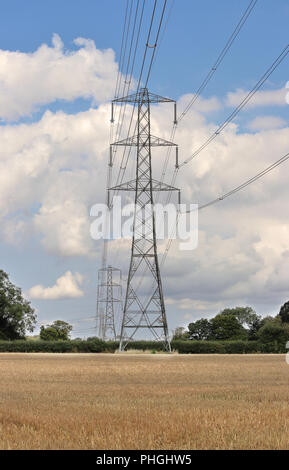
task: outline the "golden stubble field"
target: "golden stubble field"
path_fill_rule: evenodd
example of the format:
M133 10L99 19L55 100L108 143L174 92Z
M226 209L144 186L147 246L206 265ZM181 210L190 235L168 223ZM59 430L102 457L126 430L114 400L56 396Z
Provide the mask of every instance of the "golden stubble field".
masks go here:
M284 355L179 355L122 354L11 354L0 354L0 449L284 449L289 448L289 367L286 363Z

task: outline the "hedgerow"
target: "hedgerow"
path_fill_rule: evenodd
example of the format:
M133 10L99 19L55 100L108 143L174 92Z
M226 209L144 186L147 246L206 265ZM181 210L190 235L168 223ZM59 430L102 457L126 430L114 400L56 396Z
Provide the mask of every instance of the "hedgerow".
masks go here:
M102 341L96 338L97 339L85 340L57 341L29 341L25 340L7 341L0 341L0 352L47 352L56 353L79 352L90 352L94 353L105 352L114 352L116 346Z
M97 338L90 338L86 340L54 341L49 341L33 340L35 341L24 340L6 341L0 340L0 352L36 352L59 353L95 353L108 352L112 353L118 350L119 346L119 342L115 341L105 342ZM259 341L243 341L239 340L233 341L207 341L189 340L185 341L179 340L174 340L171 344L172 350L182 354L235 354L258 353L282 353L286 352L286 346L275 342L263 344ZM150 350L154 352L165 350L163 342L149 341L131 341L126 348L128 350L138 350L145 351Z
M215 353L221 354L226 352L224 348L223 343L215 341L199 341L195 340L187 341L180 341L176 340L171 343L172 349L177 351L182 354L202 354Z

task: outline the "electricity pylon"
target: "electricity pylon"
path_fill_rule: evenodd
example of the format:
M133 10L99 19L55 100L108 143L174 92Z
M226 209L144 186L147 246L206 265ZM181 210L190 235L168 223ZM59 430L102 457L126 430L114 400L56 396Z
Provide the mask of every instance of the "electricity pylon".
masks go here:
M137 134L126 139L111 144L111 160L113 146L135 146L137 151L136 162L136 179L108 189L115 191L135 191L135 199L133 232L130 263L120 337L120 350L124 350L128 342L132 340L138 330L148 328L156 340L163 341L166 350L170 352L170 345L160 271L158 259L156 239L156 229L153 196L154 191L179 191L177 188L155 180L152 176L152 147L167 146L172 146L176 147L176 169L178 165L178 148L176 144L151 135L150 112L150 103L174 103L174 120L176 124L176 101L150 93L145 87L136 93L122 98L115 99L112 103L112 121L114 103L130 103L137 107ZM141 273L144 267L148 268L148 276L152 286L151 295L145 300L137 293L138 281L137 275Z
M97 322L98 334L101 339L106 340L111 339L116 340L118 336L118 330L117 317L120 313L122 309L122 293L121 274L121 270L108 265L107 267L103 268L98 271L98 284L97 307Z

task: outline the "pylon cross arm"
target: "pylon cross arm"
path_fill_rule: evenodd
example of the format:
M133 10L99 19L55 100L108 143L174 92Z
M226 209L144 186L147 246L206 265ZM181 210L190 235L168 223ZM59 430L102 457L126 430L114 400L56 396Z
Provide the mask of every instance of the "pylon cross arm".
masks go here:
M143 104L154 103L175 103L175 100L173 100L169 98L149 92L145 89L141 89L138 93L133 94L113 100L113 103L139 103Z
M159 137L153 135L149 135L146 133L142 133L144 134L137 135L115 142L111 144L112 148L114 146L142 146L144 147L148 145L148 144L152 147L165 146L163 147L172 146L177 147L177 144Z
M137 181L135 180L131 180L131 181L109 188L108 191L137 191ZM180 191L179 188L175 187L159 181L153 179L151 180L152 184L152 191ZM148 180L147 179L143 181L143 184L146 184L145 191L148 184ZM138 184L142 184L142 179L138 180Z

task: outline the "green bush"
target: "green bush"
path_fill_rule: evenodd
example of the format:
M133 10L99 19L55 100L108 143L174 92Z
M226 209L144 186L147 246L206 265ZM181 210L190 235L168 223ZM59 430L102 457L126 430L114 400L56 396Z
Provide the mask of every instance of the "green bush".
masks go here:
M3 333L5 332L0 331L0 341L4 341L10 339Z
M9 341L0 340L0 352L36 352L59 353L96 353L107 352L112 353L118 350L119 342L115 341L105 342L97 338L89 338L85 340L80 339L68 341L44 341L40 340L30 341L21 340ZM231 354L262 353L286 353L286 345L277 341L272 341L264 344L259 341L243 341L239 340L233 341L228 341L180 340L174 340L171 344L171 348L181 354ZM128 344L126 349L134 349L143 351L150 350L155 352L164 351L164 346L162 342L146 341L133 341Z
M214 341L192 340L190 341L174 341L171 343L172 349L177 351L182 354L231 354L254 353L261 351L258 341L240 341L242 340L234 341Z
M143 341L130 341L126 347L126 350L133 349L145 351L147 350L164 351L164 345L162 342L152 341L147 341L143 340Z
M223 343L215 341L193 340L189 341L173 341L171 344L172 350L175 350L182 354L198 354L215 353L220 354L225 353L225 351Z
M263 353L284 353L288 352L286 348L286 343L279 343L279 342L275 340L275 341L264 343L260 343L260 351Z
M225 353L230 354L238 354L255 353L260 352L260 346L258 341L244 341L238 340L240 341L230 341L224 342Z
M0 341L0 352L50 352L54 353L79 352L90 352L94 353L105 352L114 352L118 345L117 343L107 343L97 338L86 340L58 341L27 341L23 340L9 341Z

